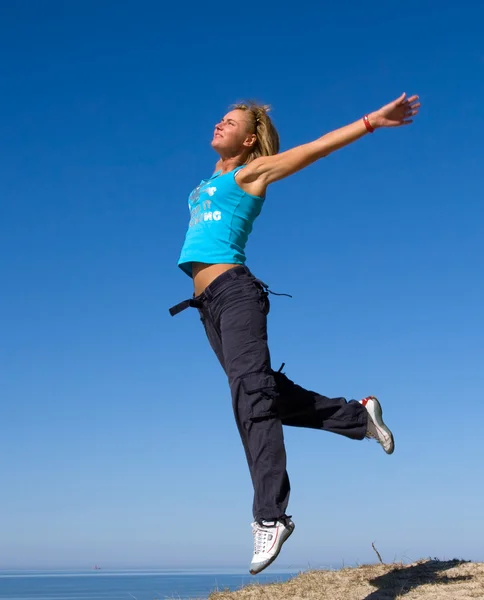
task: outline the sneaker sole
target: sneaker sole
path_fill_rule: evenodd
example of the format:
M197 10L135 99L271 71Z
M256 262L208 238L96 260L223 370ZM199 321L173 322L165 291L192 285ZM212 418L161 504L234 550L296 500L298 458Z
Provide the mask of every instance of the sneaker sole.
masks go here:
M295 527L293 526L291 529L285 528L281 535L281 541L279 547L277 551L270 559L263 563L260 563L261 567L256 569L251 567L249 571L251 575L255 575L261 572L274 562L278 556L281 550L283 545L294 531Z
M389 428L385 424L383 420L383 411L380 403L378 399L374 396L370 397L375 401L375 409L374 413L375 419L375 423L378 427L380 429L384 431L386 435L388 435L390 439L390 445L388 450L381 444L385 452L390 455L394 452L394 447L395 447L393 434Z

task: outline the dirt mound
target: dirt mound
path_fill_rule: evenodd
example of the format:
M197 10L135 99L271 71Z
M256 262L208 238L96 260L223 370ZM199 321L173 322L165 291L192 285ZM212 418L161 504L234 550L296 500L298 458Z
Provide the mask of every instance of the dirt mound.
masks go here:
M354 568L346 568L335 571L320 570L305 572L286 582L267 585L250 585L234 592L214 592L209 596L210 600L395 600L484 600L484 563L475 563L456 559L447 561L429 559L410 564L390 564L366 565Z

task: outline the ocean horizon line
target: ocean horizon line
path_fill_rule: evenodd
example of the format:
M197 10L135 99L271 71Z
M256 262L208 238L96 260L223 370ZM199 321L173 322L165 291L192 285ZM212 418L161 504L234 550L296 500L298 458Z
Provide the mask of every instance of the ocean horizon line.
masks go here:
M4 567L0 567L0 578L27 577L56 577L85 576L100 577L104 576L143 575L183 575L243 574L248 573L248 567L232 566L211 566L209 567L108 567L104 568L100 567L96 568L92 567L73 567L69 568L65 567L56 568L52 567L18 567L12 568ZM305 566L282 565L280 566L274 566L271 570L272 574L283 573L295 573L308 570L310 568L326 568L322 565L317 567Z

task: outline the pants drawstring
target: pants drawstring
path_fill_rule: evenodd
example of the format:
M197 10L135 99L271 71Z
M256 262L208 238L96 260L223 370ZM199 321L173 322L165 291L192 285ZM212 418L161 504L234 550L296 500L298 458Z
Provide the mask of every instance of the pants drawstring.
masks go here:
M264 290L270 294L278 296L284 296L288 297L293 298L293 296L289 294L285 293L280 293L274 292L270 290L268 284L267 284L261 280L256 278L255 281L261 285L264 289Z

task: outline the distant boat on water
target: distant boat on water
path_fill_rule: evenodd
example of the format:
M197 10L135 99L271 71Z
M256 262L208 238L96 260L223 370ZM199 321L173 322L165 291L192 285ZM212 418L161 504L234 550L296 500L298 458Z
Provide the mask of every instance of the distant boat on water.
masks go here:
M97 566L99 565L94 565L93 569L96 570L101 570L101 567Z

